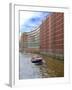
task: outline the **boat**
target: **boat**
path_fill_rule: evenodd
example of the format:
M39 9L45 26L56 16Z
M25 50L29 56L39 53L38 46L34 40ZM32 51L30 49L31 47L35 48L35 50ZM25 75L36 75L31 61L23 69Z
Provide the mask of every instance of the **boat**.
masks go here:
M31 62L37 64L41 64L43 60L42 57L36 56L38 57L32 57L32 58Z

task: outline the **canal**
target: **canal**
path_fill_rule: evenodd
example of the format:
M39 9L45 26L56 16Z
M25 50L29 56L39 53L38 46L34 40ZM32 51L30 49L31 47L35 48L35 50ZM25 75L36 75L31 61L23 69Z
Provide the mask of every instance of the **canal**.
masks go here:
M32 57L36 54L26 53L20 53L19 56L20 60L19 61L19 79L27 79L40 78L46 78L50 77L48 73L48 67L45 62L44 60L43 64L39 65L37 65L31 62Z

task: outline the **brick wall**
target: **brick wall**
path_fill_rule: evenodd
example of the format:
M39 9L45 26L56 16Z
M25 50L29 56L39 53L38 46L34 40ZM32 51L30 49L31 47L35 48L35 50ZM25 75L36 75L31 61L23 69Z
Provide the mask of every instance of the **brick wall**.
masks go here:
M59 56L63 55L64 51L64 14L62 13L53 13L47 17L46 18L42 23L40 26L40 51L43 52L54 55L61 55Z

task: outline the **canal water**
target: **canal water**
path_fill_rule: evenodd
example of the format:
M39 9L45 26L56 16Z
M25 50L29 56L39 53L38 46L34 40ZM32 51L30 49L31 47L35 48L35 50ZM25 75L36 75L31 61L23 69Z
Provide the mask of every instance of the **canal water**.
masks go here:
M43 64L39 65L37 65L31 62L32 57L36 54L26 53L20 53L19 56L20 57L19 64L19 79L27 79L40 78L46 78L50 77L47 70L48 70L48 66L46 64L44 60Z

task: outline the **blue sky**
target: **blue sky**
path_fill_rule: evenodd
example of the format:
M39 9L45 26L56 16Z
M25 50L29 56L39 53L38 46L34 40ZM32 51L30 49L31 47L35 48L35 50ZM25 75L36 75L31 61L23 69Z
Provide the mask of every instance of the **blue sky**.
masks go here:
M20 33L25 32L29 32L40 25L42 21L46 16L50 14L49 12L33 12L29 11L31 12L27 11L21 11L20 14Z

